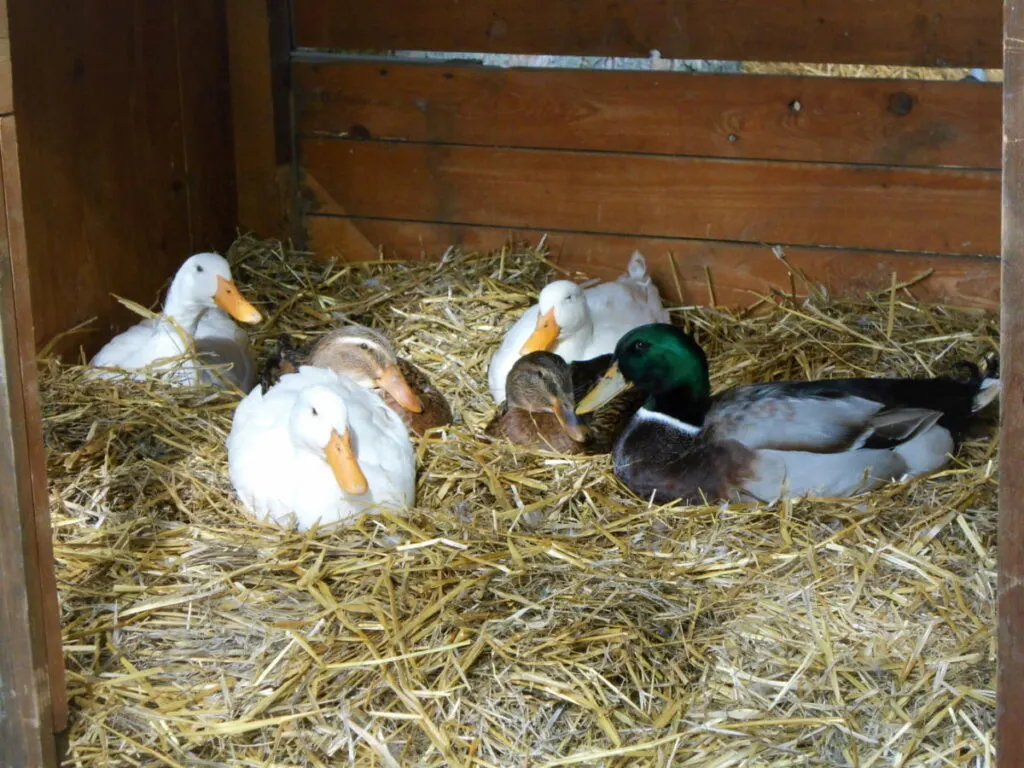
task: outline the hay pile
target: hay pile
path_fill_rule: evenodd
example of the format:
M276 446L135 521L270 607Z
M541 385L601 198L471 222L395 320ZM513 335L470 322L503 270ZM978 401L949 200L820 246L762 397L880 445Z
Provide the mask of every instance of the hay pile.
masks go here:
M276 245L243 238L232 251L239 284L270 316L256 336L261 347L283 330L312 335L330 323L351 320L384 326L399 347L449 393L461 418L445 439L420 442L419 508L406 519L378 516L346 529L297 536L247 519L231 494L223 446L235 400L168 388L155 381L115 385L84 379L81 368L43 361L42 379L57 561L73 717L69 764L81 766L228 766L857 765L982 765L994 757L996 444L988 434L968 443L959 462L938 476L849 501L803 501L776 507L647 508L613 480L607 458L571 460L514 450L475 437L490 414L485 367L504 327L549 276L548 264L534 251L478 255L450 252L442 263L324 266L281 255ZM860 302L766 302L764 314L691 309L677 314L709 350L716 386L789 376L838 376L947 370L956 358L978 359L998 345L992 316L918 307L901 291Z

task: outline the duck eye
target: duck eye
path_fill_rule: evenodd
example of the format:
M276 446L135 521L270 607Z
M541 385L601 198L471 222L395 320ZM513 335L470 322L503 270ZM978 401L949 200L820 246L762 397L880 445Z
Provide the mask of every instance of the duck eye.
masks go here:
M364 342L360 344L361 349L365 351L369 351L369 347L368 343Z
M196 271L199 273L203 273L204 272L204 268L200 265L197 265L196 267Z
M643 352L650 346L648 342L643 340L636 340L633 345L633 349L637 352Z
M312 409L311 407L311 412L314 417L318 417L318 415L319 415L317 410L314 406Z

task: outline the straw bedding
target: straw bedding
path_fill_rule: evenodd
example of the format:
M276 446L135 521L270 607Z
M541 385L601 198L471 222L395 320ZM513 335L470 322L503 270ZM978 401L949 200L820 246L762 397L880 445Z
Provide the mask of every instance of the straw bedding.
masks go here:
M486 364L505 327L551 274L539 251L507 249L495 254L448 253L441 263L324 266L281 252L279 245L243 237L231 253L238 284L270 317L253 335L260 351L283 330L307 337L345 320L376 324L450 396L459 420L443 437L419 441L418 509L407 516L368 517L352 527L297 534L248 520L230 491L223 445L237 396L171 389L154 380L116 385L84 379L81 368L43 360L42 379L57 561L73 717L68 764L84 766L228 766L855 765L988 765L994 756L996 446L991 427L966 445L959 461L938 476L846 501L797 501L792 504L650 508L616 483L606 457L573 460L521 451L477 437L492 410L486 390ZM710 352L715 386L775 378L943 372L959 357L976 360L998 347L995 318L979 313L920 307L901 289L857 302L773 297L748 314L695 308L674 312Z

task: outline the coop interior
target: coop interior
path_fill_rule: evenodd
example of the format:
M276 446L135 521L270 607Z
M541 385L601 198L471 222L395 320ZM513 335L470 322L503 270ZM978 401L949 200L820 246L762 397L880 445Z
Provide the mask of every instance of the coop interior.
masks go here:
M1002 4L993 0L765 2L512 2L280 0L37 3L8 7L21 184L60 630L48 653L51 675L66 686L67 766L587 765L988 765L995 759L997 415L981 422L944 471L851 498L739 504L656 505L634 495L614 476L609 456L570 457L519 448L481 435L493 412L486 367L508 328L552 278L616 280L635 249L644 254L673 322L693 333L709 355L713 387L804 378L936 375L999 352ZM86 360L145 307L158 311L169 280L187 255L211 249L227 254L239 289L264 315L249 337L262 360L284 332L304 343L351 321L379 329L449 397L455 423L414 441L418 470L415 508L314 531L290 531L247 515L228 480L225 441L242 392L89 378Z

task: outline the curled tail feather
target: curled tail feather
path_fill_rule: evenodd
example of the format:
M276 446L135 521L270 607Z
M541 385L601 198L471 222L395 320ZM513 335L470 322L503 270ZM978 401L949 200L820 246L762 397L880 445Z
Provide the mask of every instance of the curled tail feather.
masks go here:
M634 251L630 259L628 267L628 273L629 277L640 283L645 284L651 281L647 266L645 257L638 251Z

